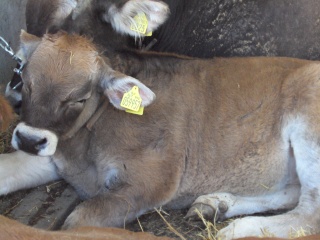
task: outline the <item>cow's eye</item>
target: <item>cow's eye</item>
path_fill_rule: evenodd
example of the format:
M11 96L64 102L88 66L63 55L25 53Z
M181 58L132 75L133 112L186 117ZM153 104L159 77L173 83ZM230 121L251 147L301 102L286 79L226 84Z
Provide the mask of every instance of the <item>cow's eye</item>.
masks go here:
M83 103L81 104L85 103L87 99L82 99L76 102L81 103Z
M74 108L82 108L87 99L81 99L81 100L69 102L69 107Z

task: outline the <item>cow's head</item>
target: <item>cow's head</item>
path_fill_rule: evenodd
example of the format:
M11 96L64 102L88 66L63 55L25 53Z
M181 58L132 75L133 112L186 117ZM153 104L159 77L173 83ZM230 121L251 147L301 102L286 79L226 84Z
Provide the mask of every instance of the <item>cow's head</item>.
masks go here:
M74 130L74 127L81 128L92 116L98 107L100 98L106 96L114 107L123 110L120 103L124 93L128 91L134 86L138 86L142 100L142 106L150 105L155 98L154 93L138 80L113 70L99 54L91 42L85 38L78 35L69 35L63 32L51 35L45 35L42 39L22 31L21 36L21 47L19 54L26 62L25 68L22 74L23 83L22 98L21 122L14 131L12 142L14 148L42 156L49 156L55 153L59 138Z
M169 8L167 4L158 0L28 0L26 12L26 17L28 30L38 36L43 34L51 28L56 28L66 30L72 30L80 34L89 34L91 29L94 32L107 26L112 27L115 33L119 33L136 37L143 37L144 35L138 32L132 30L132 24L136 24L134 18L139 14L143 13L148 21L147 32L153 32L166 21L169 15ZM111 37L106 35L107 40Z
M144 34L131 30L131 25L135 23L134 17L140 13L144 13L148 21L148 26L145 32L150 32L154 31L165 22L169 15L169 8L164 2L152 0L28 0L27 5L26 13L27 31L35 35L40 36L47 32L54 32L60 29L64 30L70 33L75 33L91 37L101 45L105 44L109 46L113 49L130 45L130 38L132 38L134 43L138 38L143 38ZM17 113L20 113L21 103L21 93L20 76L16 75L7 86L6 96Z

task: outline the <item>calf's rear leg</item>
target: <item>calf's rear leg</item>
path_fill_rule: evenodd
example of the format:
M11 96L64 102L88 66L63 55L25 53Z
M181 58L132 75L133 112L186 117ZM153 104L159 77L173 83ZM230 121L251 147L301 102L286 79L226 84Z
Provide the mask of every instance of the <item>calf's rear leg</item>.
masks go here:
M283 189L269 194L258 196L252 197L248 197L236 196L232 194L228 193L217 193L205 195L201 196L197 198L188 212L186 218L196 218L197 216L195 209L198 209L206 219L214 219L220 221L233 217L241 215L246 215L250 214L266 212L271 210L286 209L291 209L295 207L298 203L300 194L300 184L294 184L292 185L288 185Z
M320 135L316 128L317 118L310 116L309 121L305 120L300 120L299 126L291 126L289 131L284 131L288 136L288 140L292 146L296 163L296 170L301 186L299 201L296 207L292 210L284 214L268 217L247 217L236 220L218 233L219 237L226 239L238 238L250 236L260 236L267 232L272 235L278 237L283 237L287 238L296 236L297 232L302 230L307 234L319 233L320 231L320 184L320 147L318 139Z
M268 195L253 197L240 197L225 193L218 193L202 196L197 199L191 209L191 212L196 207L201 207L201 204L205 206L204 209L212 215L217 211L219 217L223 219L239 215L244 215L271 210L287 208L292 210L283 214L267 217L245 217L234 221L225 228L219 231L218 236L222 239L229 239L253 236L262 236L266 234L273 236L286 238L296 236L298 231L303 231L307 234L320 233L320 145L319 141L320 131L316 128L319 121L315 116L307 118L296 118L287 122L283 132L283 140L288 143L288 149L292 149L293 157L288 161L295 161L295 170L300 184L290 184L280 191Z

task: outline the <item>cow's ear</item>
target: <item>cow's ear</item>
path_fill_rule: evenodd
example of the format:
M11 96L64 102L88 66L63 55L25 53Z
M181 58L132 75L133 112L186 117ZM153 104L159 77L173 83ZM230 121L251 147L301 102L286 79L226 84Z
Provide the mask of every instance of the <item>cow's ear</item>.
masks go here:
M100 84L105 94L109 99L113 106L119 109L124 110L124 108L120 106L120 104L124 94L130 91L136 85L139 89L139 94L142 100L141 106L145 107L151 104L155 99L155 94L146 86L138 80L132 77L123 74L111 69L103 74Z
M69 18L72 20L74 20L84 11L90 6L92 0L37 0L28 0L26 7L26 19L27 25L31 27L33 31L34 31L42 35L46 32L56 32L65 22Z
M145 35L131 29L132 26L136 25L136 21L133 19L138 15L144 13L148 21L147 28L145 33L149 33L156 30L157 28L165 22L168 17L170 12L167 4L161 1L149 0L129 0L123 6L118 6L114 4L106 6L105 13L103 16L104 20L110 23L116 31L123 34L127 34L136 37L140 37Z
M27 62L27 61L37 47L41 41L41 38L38 37L34 35L30 34L23 30L21 30L20 39L20 48L17 54L18 57L20 57L23 63Z

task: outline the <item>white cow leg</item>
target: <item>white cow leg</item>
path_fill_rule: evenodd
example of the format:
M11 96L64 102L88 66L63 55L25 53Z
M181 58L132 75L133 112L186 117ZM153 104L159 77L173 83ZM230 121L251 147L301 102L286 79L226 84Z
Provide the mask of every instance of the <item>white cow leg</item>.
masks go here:
M24 189L37 186L60 178L56 172L56 168L54 164L49 157L42 157L31 155L21 151L17 151L12 153L0 155L0 195L4 195L13 192L17 190Z

